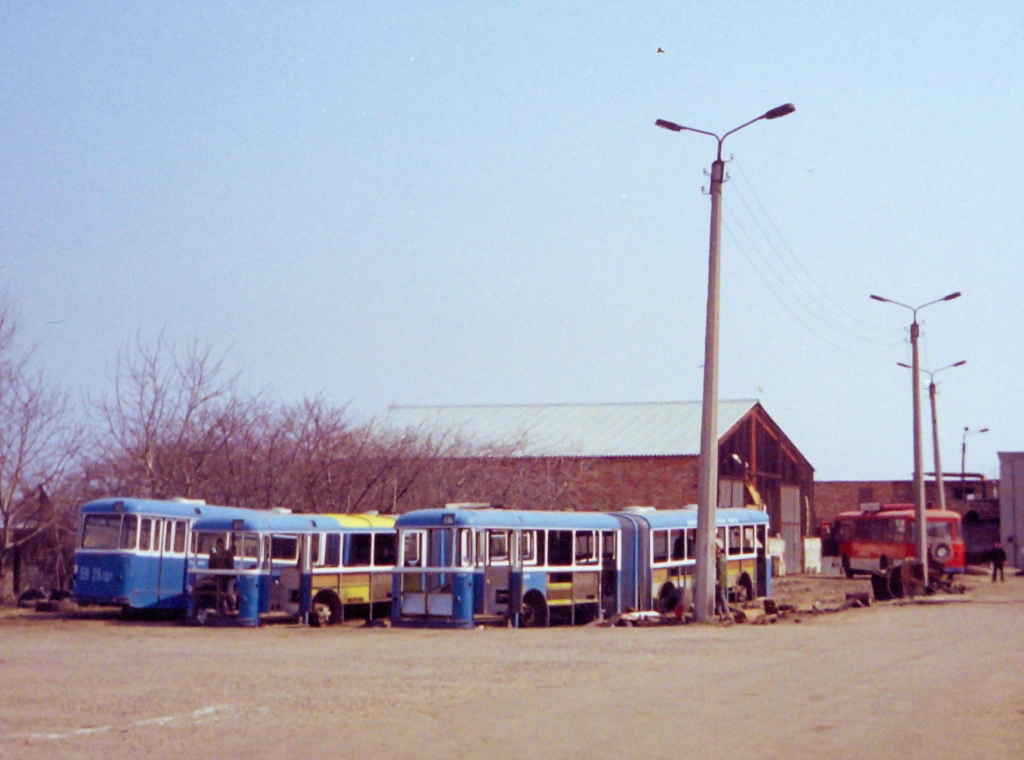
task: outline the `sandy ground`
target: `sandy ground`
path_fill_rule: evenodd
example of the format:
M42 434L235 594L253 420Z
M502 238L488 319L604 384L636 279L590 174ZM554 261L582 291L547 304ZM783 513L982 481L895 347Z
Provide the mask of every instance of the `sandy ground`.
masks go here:
M832 614L794 614L772 625L440 631L357 628L310 629L288 624L248 630L190 628L166 622L128 622L94 612L57 614L7 611L0 616L0 758L425 758L873 758L1024 757L1024 577L1009 577L1004 585L973 576L967 595L925 604L884 603ZM814 599L828 603L869 585L864 581L802 577L779 582L776 597L806 609Z

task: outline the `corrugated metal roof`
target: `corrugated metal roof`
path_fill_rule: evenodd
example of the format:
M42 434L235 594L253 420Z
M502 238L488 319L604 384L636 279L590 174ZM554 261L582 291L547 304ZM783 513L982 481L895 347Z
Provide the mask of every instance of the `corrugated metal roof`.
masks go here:
M698 455L700 449L701 401L682 402L589 404L483 405L445 406L390 406L387 418L390 427L405 430L412 429L431 434L451 434L481 445L506 445L523 444L522 454L537 456L653 456ZM719 438L757 404L757 400L729 400L718 402L718 434Z

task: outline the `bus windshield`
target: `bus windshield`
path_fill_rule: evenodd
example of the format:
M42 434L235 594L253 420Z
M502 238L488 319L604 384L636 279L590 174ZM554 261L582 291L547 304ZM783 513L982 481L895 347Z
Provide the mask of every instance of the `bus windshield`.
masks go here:
M91 514L85 516L81 542L81 548L86 549L112 550L120 547L122 515L97 515Z

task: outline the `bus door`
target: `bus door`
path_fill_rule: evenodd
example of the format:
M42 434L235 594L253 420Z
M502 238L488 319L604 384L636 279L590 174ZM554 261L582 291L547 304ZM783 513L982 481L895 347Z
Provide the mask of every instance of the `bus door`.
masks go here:
M452 585L451 573L436 569L426 574L425 583L425 614L437 616L452 616ZM427 567L432 568L443 568L449 565L452 560L454 529L435 529L427 533Z
M267 569L270 575L268 604L267 611L274 612L287 611L292 589L298 587L302 562L301 563L300 536L295 534L273 534L270 538L270 562Z
M422 573L403 573L403 585L400 604L402 614L451 617L452 613L452 574L450 570L454 554L454 529L450 528L424 530L412 530L404 532L404 561L406 568L423 567Z
M513 536L512 531L505 529L488 529L477 532L477 566L483 565L483 593L479 608L484 615L506 615L511 601L510 584Z
M313 565L317 563L319 552L320 534L305 534L297 537L297 558L295 564L287 564L280 568L278 575L278 587L276 595L282 611L298 615L302 593L303 580L311 576Z
M144 600L140 600L140 606L158 605L162 593L165 555L169 550L170 535L173 529L173 522L165 518L154 518L154 528L152 542L152 561L146 563ZM165 540L168 544L165 551Z
M608 531L600 532L601 558L601 607L602 617L608 618L615 614L619 608L618 602L619 596L619 578L618 559L619 554L617 546L619 531Z
M637 561L640 549L639 544L642 534L649 533L646 520L641 520L630 514L617 514L613 516L618 520L618 534L623 538L618 547L618 576L615 582L617 597L614 607L605 607L606 612L611 608L611 614L620 613L629 606L639 610L640 586L641 582L650 584L641 578L641 566L647 563ZM610 567L604 566L604 577L607 582L611 580Z

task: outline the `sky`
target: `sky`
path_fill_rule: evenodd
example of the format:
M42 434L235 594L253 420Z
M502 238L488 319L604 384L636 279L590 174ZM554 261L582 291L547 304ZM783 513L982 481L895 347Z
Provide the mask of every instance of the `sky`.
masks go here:
M651 402L701 399L710 217L707 175L717 147L711 136L655 128L659 118L720 135L786 102L797 107L788 117L756 122L725 139L722 240L719 398L757 398L825 481L911 478L913 409L909 327L917 307L959 290L963 296L919 309L921 367L935 373L943 471L958 473L966 440L966 470L998 478L998 452L1024 450L1021 253L1024 236L1024 2L643 2L249 2L0 2L0 292L19 314L19 334L48 380L79 399L109 393L118 357L138 341L196 342L221 355L244 389L288 403L319 395L359 419L381 419L390 405ZM927 388L922 391L925 469L933 469Z

